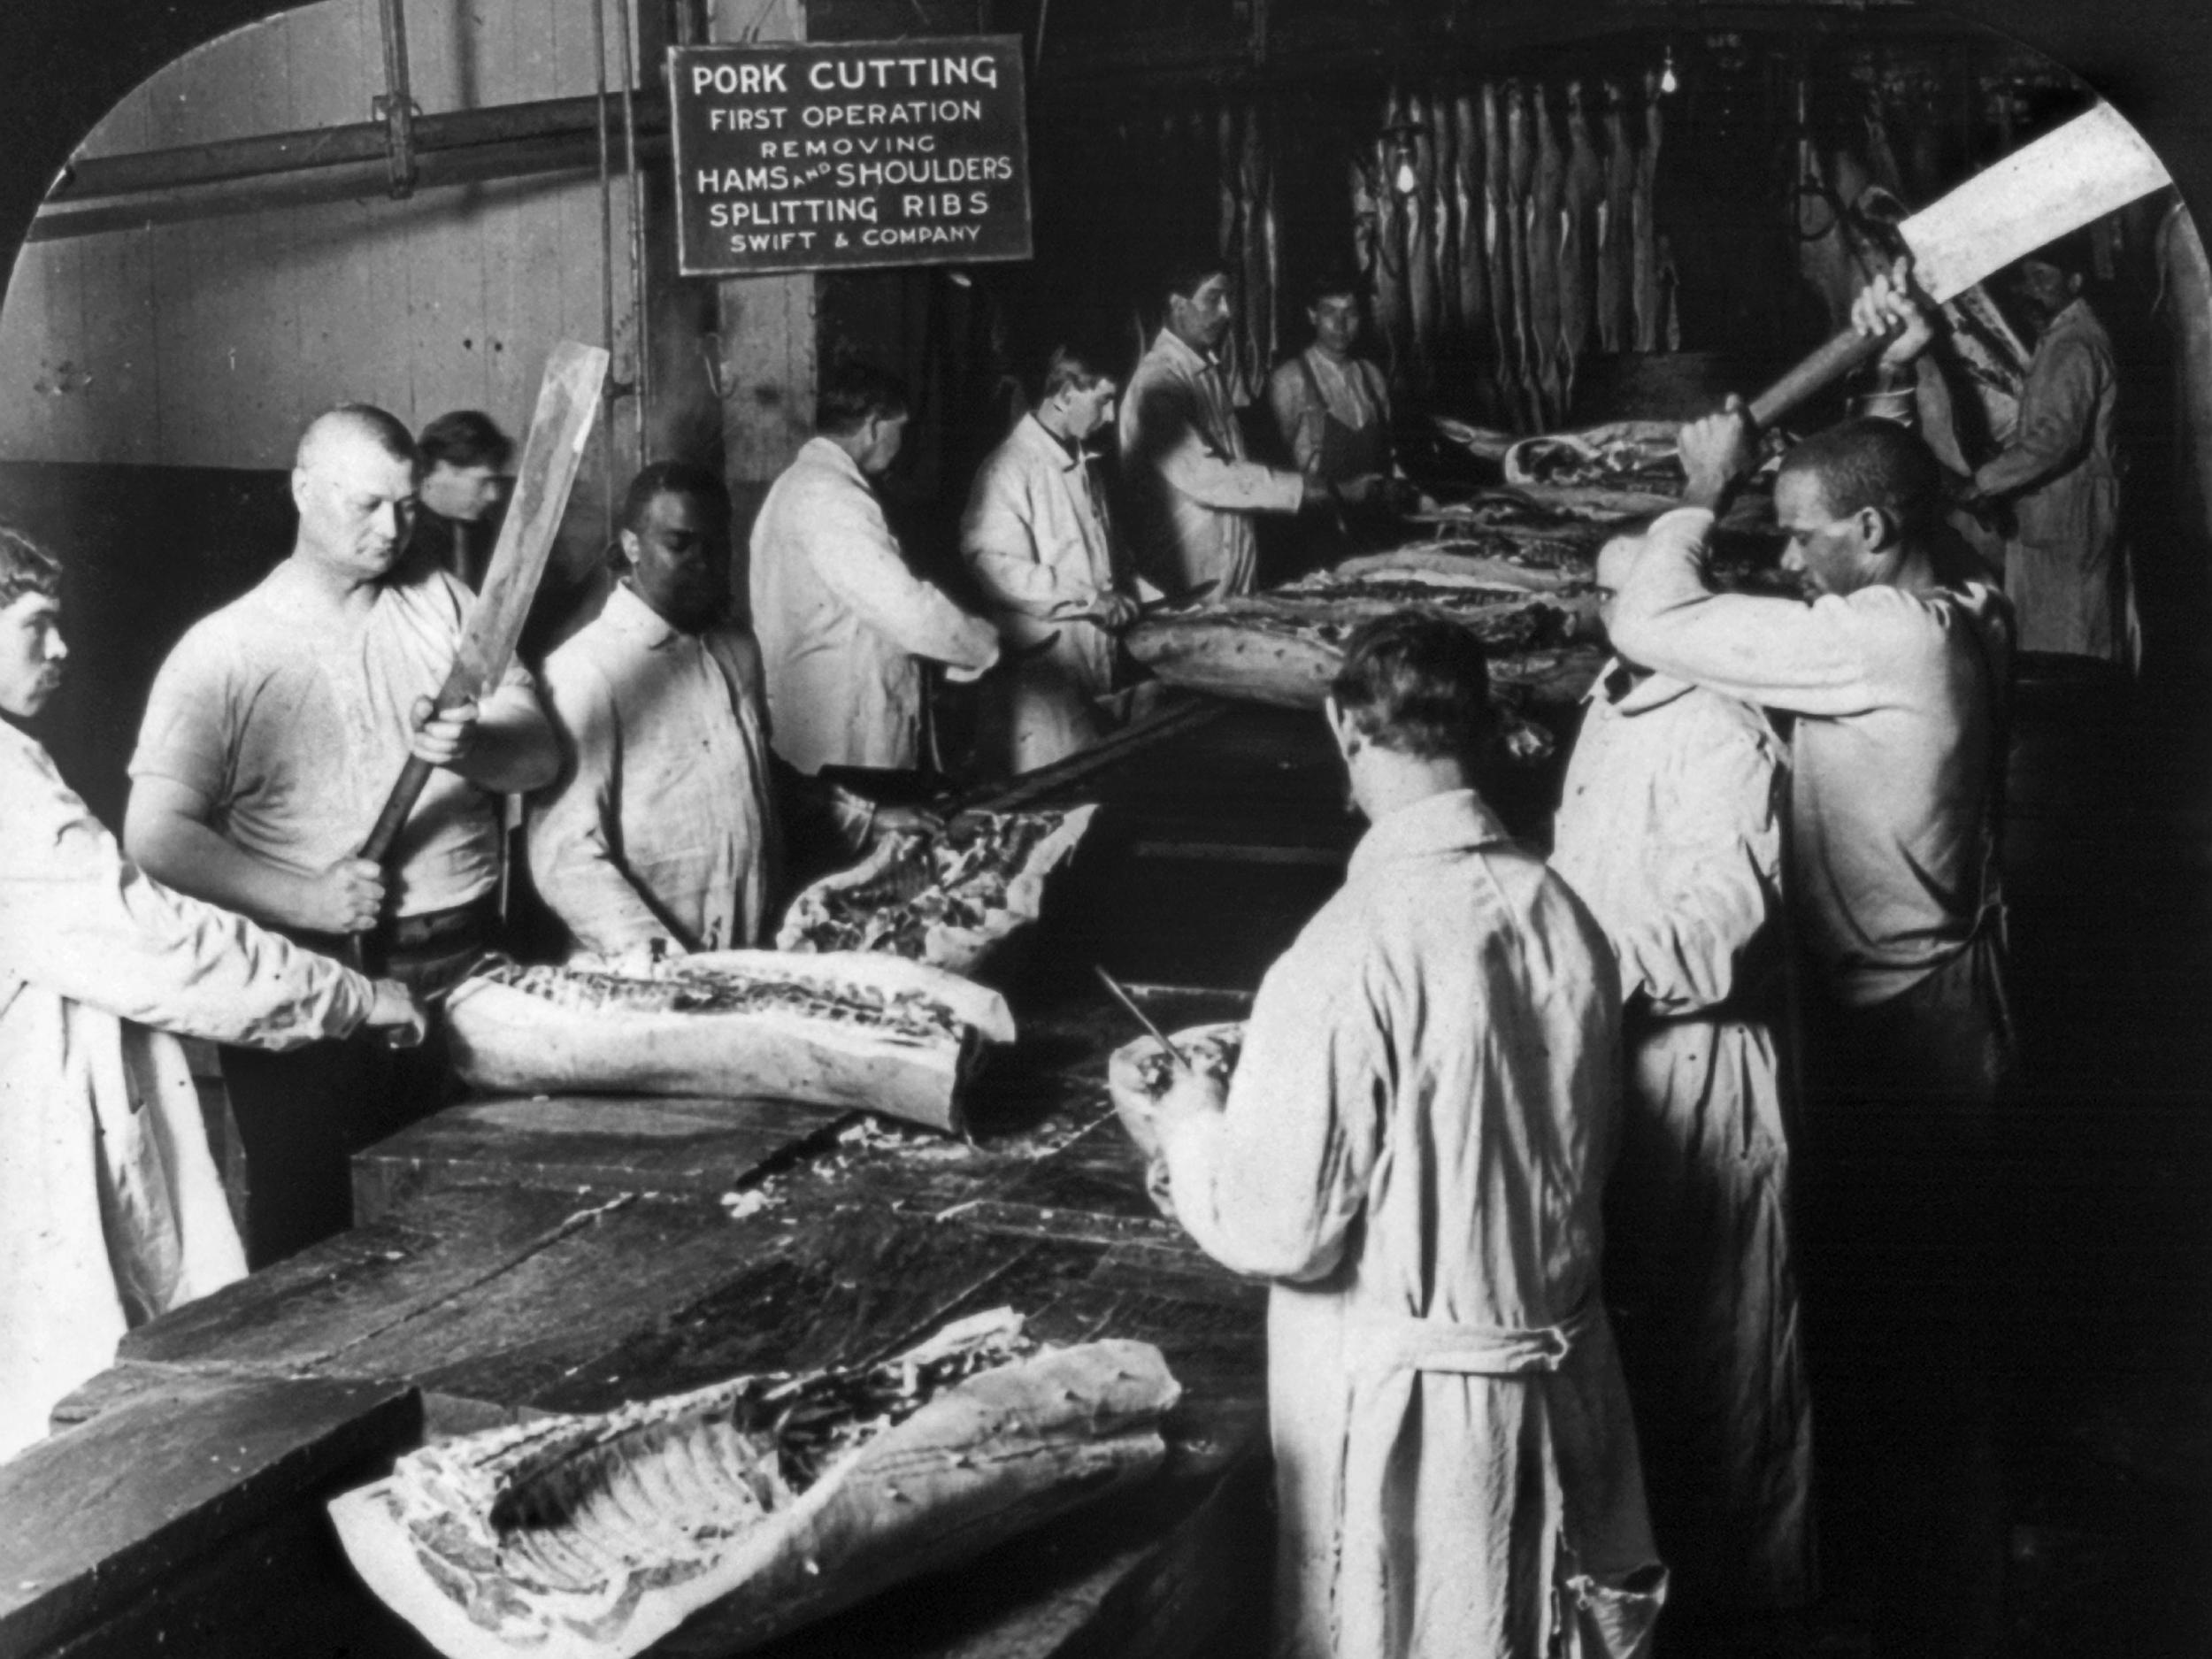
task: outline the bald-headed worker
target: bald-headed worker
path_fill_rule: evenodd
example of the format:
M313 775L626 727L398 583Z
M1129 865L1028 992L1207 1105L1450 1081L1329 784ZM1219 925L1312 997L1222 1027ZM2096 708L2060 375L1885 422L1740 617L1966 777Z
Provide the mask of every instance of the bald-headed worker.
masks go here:
M319 416L301 438L291 480L299 524L291 553L250 591L195 625L171 652L151 691L133 761L125 845L146 872L182 892L240 912L316 949L340 956L352 937L379 928L384 970L419 992L435 992L490 941L502 857L500 795L531 791L553 780L558 751L528 675L517 665L484 701L431 718L431 697L451 668L471 595L458 580L423 560L402 560L417 502L418 459L409 432L388 412L356 404ZM253 1189L248 1247L257 1264L346 1225L344 1149L438 1102L418 1097L433 1081L419 1075L335 1081L292 1069L332 1064L326 1044L296 1056L227 1059ZM411 752L436 767L382 869L357 854ZM276 1144L311 1129L338 1132L315 1147ZM317 1113L286 1094L347 1097ZM264 1099L249 1075L282 1070ZM254 1170L257 1139L280 1167Z

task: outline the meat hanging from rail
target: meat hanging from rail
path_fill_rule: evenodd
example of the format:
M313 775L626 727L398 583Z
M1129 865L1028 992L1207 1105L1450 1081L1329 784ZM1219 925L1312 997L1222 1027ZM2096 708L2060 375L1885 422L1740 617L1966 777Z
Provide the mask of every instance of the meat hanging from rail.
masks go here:
M1380 329L1379 309L1379 205L1372 157L1356 146L1348 157L1346 168L1348 194L1350 201L1354 259L1363 295L1367 296L1377 330Z
M1588 349L1593 331L1597 257L1596 221L1604 191L1603 172L1590 125L1583 82L1569 82L1566 101L1569 152L1563 211L1560 258L1561 326L1558 350L1562 366L1563 419L1571 409L1578 367Z
M1481 138L1486 169L1484 199L1486 262L1491 303L1491 331L1494 346L1493 373L1497 416L1507 426L1519 425L1519 368L1515 320L1519 304L1510 188L1510 163L1503 127L1499 88L1486 82L1480 90Z
M1276 257L1272 240L1272 168L1264 106L1256 100L1247 103L1242 112L1240 179L1242 274L1241 321L1246 349L1241 398L1248 403L1262 395L1276 354Z
M1507 82L1505 95L1507 132L1509 207L1505 216L1511 232L1511 265L1514 272L1516 304L1513 317L1516 403L1519 425L1529 430L1541 430L1545 425L1540 396L1540 367L1532 328L1535 274L1530 254L1536 159L1525 89L1517 82Z
M1427 97L1425 119L1430 130L1433 160L1431 171L1430 192L1432 207L1439 318L1438 350L1458 347L1464 338L1465 326L1458 273L1459 248L1455 175L1455 139L1449 94L1436 92Z
M1395 173L1399 157L1388 128L1402 121L1402 105L1394 88L1386 101L1384 115L1385 135L1377 140L1374 193L1377 204L1377 248L1376 326L1385 349L1389 379L1394 386L1404 386L1410 365L1409 297L1407 282L1403 200L1397 189Z
M1413 349L1407 380L1417 390L1425 390L1431 378L1431 364L1437 348L1440 305L1436 264L1437 244L1433 192L1435 153L1425 100L1416 96L1409 99L1405 110L1414 130L1409 134L1414 174L1413 188L1406 202L1409 304Z
M1536 383L1541 426L1555 426L1564 420L1563 380L1559 353L1562 327L1561 253L1563 206L1565 190L1565 162L1546 89L1540 81L1530 87L1530 121L1534 138L1535 164L1530 211L1531 330L1535 347Z
M1451 117L1454 132L1454 184L1458 244L1457 274L1460 292L1459 305L1465 349L1473 354L1490 349L1490 303L1487 255L1484 233L1483 157L1474 95L1463 87L1451 100Z
M1238 280L1242 277L1240 207L1241 150L1233 106L1225 100L1214 114L1215 142L1214 158L1218 204L1217 255L1224 270ZM1234 402L1243 402L1247 350L1243 339L1244 321L1240 305L1219 349L1223 373Z
M1647 353L1662 349L1663 321L1661 311L1660 257L1655 216L1655 172L1663 130L1658 76L1650 73L1645 80L1645 139L1637 157L1633 223L1633 292L1636 322L1635 349Z
M1633 200L1635 190L1636 160L1627 135L1624 93L1617 82L1609 80L1604 86L1606 147L1603 201L1601 210L1596 288L1596 324L1601 350L1616 353L1630 349L1633 342L1632 298Z

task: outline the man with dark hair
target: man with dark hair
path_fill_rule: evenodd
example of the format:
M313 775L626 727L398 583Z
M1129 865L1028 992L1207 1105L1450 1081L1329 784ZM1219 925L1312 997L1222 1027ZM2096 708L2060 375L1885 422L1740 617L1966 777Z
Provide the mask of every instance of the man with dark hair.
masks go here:
M60 633L58 569L50 557L18 532L0 526L0 1460L42 1435L53 1403L109 1363L123 1331L243 1277L245 1261L210 1151L195 1086L177 1035L281 1048L371 1026L410 1041L421 1035L421 1018L406 991L299 949L243 919L170 890L134 866L33 738L12 723L35 716L58 687L67 652Z
M226 906L332 955L378 928L388 972L421 991L434 991L490 942L503 854L499 796L549 781L557 754L529 677L518 664L482 702L434 715L432 695L451 668L470 600L466 588L445 572L401 563L416 498L414 446L405 428L385 411L352 404L319 417L302 437L291 480L300 520L292 553L247 594L195 625L173 649L152 687L134 758L125 844L149 872L191 895ZM313 1049L292 1062L241 1053L231 1070L241 1130L252 1169L250 1241L257 1264L344 1226L349 1211L345 1139L388 1129L436 1102L420 1091L444 1086L427 1075L336 1080L311 1073L334 1057ZM388 872L357 856L411 752L436 768L394 847Z
M912 818L792 772L771 754L758 645L729 610L730 503L720 477L695 464L663 461L641 469L625 496L618 541L621 577L599 616L548 657L542 677L564 754L560 778L530 804L529 860L538 895L565 924L576 952L604 959L757 945L773 923L783 862L778 796L808 814L807 829L856 854L873 828L908 827Z
M1120 411L1118 434L1132 545L1141 572L1172 594L1212 580L1220 597L1250 592L1256 580L1253 512L1291 513L1328 494L1319 482L1250 461L1216 353L1233 316L1228 273L1217 264L1179 268L1167 280L1164 326L1133 374Z
M1756 707L1615 657L1592 687L1555 816L1551 861L1605 929L1621 968L1624 1054L1623 1150L1608 1194L1608 1279L1637 1412L1655 1525L1680 1609L1774 1610L1803 1605L1813 1593L1812 1433L1789 1219L1789 1149L1781 859L1784 770L1777 735ZM1645 543L1640 533L1607 541L1596 565L1601 616L1609 620Z
M1794 715L1789 873L1794 929L1806 958L1809 1108L1797 1164L1808 1203L1807 1305L1817 1322L1858 1275L1893 1270L1893 1256L1867 1259L1862 1240L1926 1254L1950 1290L1878 1334L1879 1351L1862 1331L1813 1354L1836 1380L1824 1393L1824 1441L1864 1440L1850 1466L1901 1473L1872 1548L1895 1552L1882 1566L1893 1635L1918 1651L1965 1651L1989 1631L2001 1567L1976 1323L1985 1317L1985 1197L1976 1182L1990 1159L1993 1108L2011 1057L1993 814L2001 796L2002 733L2011 645L2009 610L2001 595L1947 561L1934 461L1916 436L1879 418L1849 421L1786 456L1776 486L1776 512L1790 539L1785 563L1809 578L1812 603L1714 592L1704 561L1715 513L1751 463L1751 433L1740 403L1682 429L1686 505L1658 519L1616 603L1610 634L1619 653L1657 672Z
M1276 368L1269 383L1269 401L1278 431L1302 472L1340 488L1365 488L1364 480L1387 478L1394 471L1390 398L1382 372L1372 361L1353 354L1363 325L1359 279L1349 271L1325 273L1310 286L1307 314L1315 334L1312 344Z
M751 531L749 589L777 750L810 775L828 764L910 771L920 763L926 709L921 662L936 661L956 680L973 680L998 660L996 632L910 571L872 488L899 454L909 417L906 390L895 376L856 364L831 374L818 396L817 433L771 488Z
M2120 466L2115 442L2118 381L2112 342L2082 294L2085 262L2082 240L2078 234L2025 256L2005 274L2003 288L2026 319L2034 338L2016 421L1997 454L1980 465L1955 494L1959 503L1972 510L2000 503L2009 509L2012 527L2005 545L2003 585L2016 613L2019 649L2131 662L2135 653L2131 572L2119 539ZM1855 309L1858 318L1903 325L1900 337L1885 354L1885 364L1909 363L1933 337L1930 322L1909 296L1909 269L1876 279Z
M1101 490L1087 463L1085 443L1113 417L1116 383L1082 357L1063 349L1050 358L1039 402L979 469L960 530L963 556L989 602L1006 650L1017 657L986 680L979 747L986 770L1000 774L1027 772L1089 747L1105 735L1098 699L1111 691L1116 633L1135 618L1135 601L1123 591L1114 538Z
M1793 871L1803 938L1817 971L1816 985L1839 1018L1893 1026L1898 1087L1989 1102L2007 1057L1992 816L2002 760L2000 735L2011 644L2008 610L2001 595L1955 567L1939 536L1939 469L1918 437L1878 417L1851 420L1801 445L1786 457L1776 483L1777 512L1790 540L1785 565L1805 574L1816 595L1811 603L1713 591L1702 563L1713 514L1750 461L1748 425L1734 405L1683 429L1688 505L1661 518L1617 602L1611 630L1616 649L1650 669L1793 714Z
M1276 1653L1304 1659L1433 1655L1636 1654L1647 1640L1664 1589L1649 1535L1631 1412L1598 1283L1601 1190L1614 1151L1618 983L1603 935L1563 881L1508 837L1474 787L1492 730L1484 652L1471 634L1444 621L1402 612L1354 634L1326 715L1369 832L1353 854L1345 885L1264 978L1227 1093L1194 1071L1180 1076L1157 1111L1164 1202L1207 1253L1237 1271L1271 1279L1268 1389L1279 1505Z
M418 516L411 542L472 589L480 588L494 547L490 524L502 498L503 474L513 456L513 442L486 414L476 411L456 411L439 416L423 428L416 442L420 465Z

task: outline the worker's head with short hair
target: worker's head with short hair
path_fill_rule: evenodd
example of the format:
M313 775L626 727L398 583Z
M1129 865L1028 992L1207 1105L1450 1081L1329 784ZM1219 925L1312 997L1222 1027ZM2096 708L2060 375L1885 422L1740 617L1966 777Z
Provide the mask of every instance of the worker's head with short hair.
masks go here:
M38 713L58 687L67 650L59 628L60 568L54 557L23 532L0 525L0 712L23 719Z
M443 413L425 426L416 441L421 465L419 493L422 504L440 517L464 522L479 522L488 515L500 498L502 476L512 460L514 446L512 441L483 411L466 410Z
M1377 761L1402 775L1409 770L1426 772L1440 788L1471 784L1494 733L1486 653L1471 631L1425 612L1405 610L1363 624L1346 642L1344 663L1333 680L1326 704L1327 718L1350 772L1355 800L1373 818L1378 794Z
M1326 269L1311 280L1307 288L1307 315L1314 329L1316 344L1330 357L1341 360L1349 356L1362 326L1362 284L1357 273L1346 267Z
M36 594L58 602L60 595L60 566L58 560L27 534L10 526L0 524L0 606L11 605L27 595Z
M1055 350L1046 367L1037 409L1038 419L1049 431L1079 443L1113 419L1118 387L1111 376L1095 367L1087 357L1064 346Z
M331 410L311 423L299 442L292 478L292 494L301 517L295 553L341 580L363 581L379 579L390 570L405 545L417 500L417 452L409 430L388 411L364 404L345 404Z
M696 463L663 459L642 468L632 482L622 504L618 543L625 567L625 584L664 620L684 632L695 633L722 618L730 600L731 504L726 488L717 471Z
M865 363L846 363L831 371L817 396L816 429L847 451L863 472L874 477L888 470L901 449L912 408L907 387L898 376Z
M1170 267L1163 280L1164 318L1168 329L1194 350L1206 354L1217 349L1225 336L1233 314L1231 274L1220 259L1199 257Z
M2080 295L2095 264L2086 232L2077 231L2057 239L2024 256L2005 272L1997 284L2005 296L2027 314L2027 320L2039 334Z
M1784 565L1805 572L1819 593L1842 595L1893 580L1911 551L1928 543L1940 524L1943 505L1941 467L1924 440L1893 421L1872 416L1844 421L1804 441L1786 454L1776 480L1775 495L1778 521L1789 539Z

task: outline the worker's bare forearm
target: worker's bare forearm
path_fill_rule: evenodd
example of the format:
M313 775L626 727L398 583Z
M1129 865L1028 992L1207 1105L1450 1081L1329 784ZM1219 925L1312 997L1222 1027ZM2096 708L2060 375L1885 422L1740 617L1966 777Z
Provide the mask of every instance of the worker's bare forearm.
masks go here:
M242 850L204 823L177 811L143 805L135 791L125 823L126 850L146 872L181 893L242 914L257 922L284 926L307 926L307 879Z

